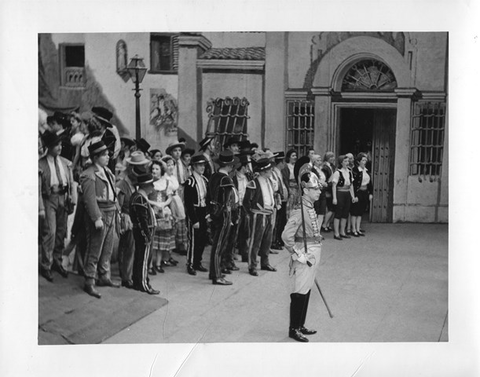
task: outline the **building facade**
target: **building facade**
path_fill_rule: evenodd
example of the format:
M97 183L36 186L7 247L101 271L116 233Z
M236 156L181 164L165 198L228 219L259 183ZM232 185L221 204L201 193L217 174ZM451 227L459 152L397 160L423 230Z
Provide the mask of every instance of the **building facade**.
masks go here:
M386 32L269 32L265 33L119 33L97 34L40 34L39 39L39 106L46 110L76 108L84 111L95 105L107 106L116 114L114 119L124 134L135 135L135 103L132 84L125 68L135 53L143 58L148 69L141 86L141 134L154 147L164 150L169 143L183 136L192 147L208 133L215 133L220 146L228 135L238 134L274 151L295 148L302 154L311 145L320 155L332 150L335 154L366 152L371 156L371 172L374 184L374 196L370 217L374 222L448 222L448 33Z

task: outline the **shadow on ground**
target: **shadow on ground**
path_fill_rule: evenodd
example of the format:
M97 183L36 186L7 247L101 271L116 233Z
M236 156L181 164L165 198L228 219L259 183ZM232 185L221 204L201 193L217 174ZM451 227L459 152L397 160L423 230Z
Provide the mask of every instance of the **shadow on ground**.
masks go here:
M98 344L165 305L168 301L163 298L124 288L97 287L102 295L100 300L83 293L83 277L71 273L66 280L55 273L54 283L50 283L39 276L39 312L38 345L84 344Z

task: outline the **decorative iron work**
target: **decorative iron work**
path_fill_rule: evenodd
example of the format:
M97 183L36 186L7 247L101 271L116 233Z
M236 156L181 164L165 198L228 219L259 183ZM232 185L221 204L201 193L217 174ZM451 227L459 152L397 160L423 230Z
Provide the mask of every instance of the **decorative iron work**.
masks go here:
M397 83L394 74L388 66L378 60L372 59L369 59L360 61L353 65L343 79L342 87L342 91L392 91L397 87Z
M443 154L445 130L446 106L445 102L418 102L414 104L414 109L411 121L411 140L410 163L410 175L414 175L423 176L427 175L431 177L441 175L441 170L443 159Z
M286 150L294 148L300 156L306 155L309 147L313 146L314 138L314 101L308 100L287 100L286 107L286 112L287 146Z
M247 120L249 119L248 112L249 101L245 97L241 99L237 97L232 98L228 97L222 98L210 99L207 103L206 110L208 114L208 121L206 134L214 134L217 145L219 147L223 146L226 140L233 135L238 135L242 140L248 138L247 129Z

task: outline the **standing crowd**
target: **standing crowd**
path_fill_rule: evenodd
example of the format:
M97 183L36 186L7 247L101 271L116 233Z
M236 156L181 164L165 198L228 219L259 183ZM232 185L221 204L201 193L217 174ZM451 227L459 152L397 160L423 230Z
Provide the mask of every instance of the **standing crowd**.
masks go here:
M97 286L124 287L152 294L160 294L150 283L149 276L162 273L179 263L177 254L185 258L186 272L191 275L208 272L209 279L216 285L232 285L227 275L239 270L238 261L246 263L250 275L258 277L258 269L275 272L268 255L277 253L285 246L282 237L287 221L299 207L302 196L302 187L294 169L299 157L296 150L273 152L234 134L219 149L214 135L209 135L199 142L199 150L187 148L184 139L170 144L163 155L161 150L152 148L145 139L134 140L121 136L112 121L113 113L104 107L93 107L90 112L64 114L56 113L39 126L39 223L40 275L49 281L53 280L53 270L65 278L69 276L62 263L62 257L75 250L74 269L85 277L84 290L91 296L102 298ZM366 166L369 161L365 153L338 156L338 166L333 152L326 152L323 158L311 148L305 158L320 189L312 208L319 225L318 234L334 231L334 240L343 240L366 235L361 228L362 217L372 200L372 183ZM117 254L121 283L116 283L111 277L111 264L116 235L119 239ZM203 259L204 248L211 244L210 260L206 264ZM69 214L73 220L71 226L67 226Z

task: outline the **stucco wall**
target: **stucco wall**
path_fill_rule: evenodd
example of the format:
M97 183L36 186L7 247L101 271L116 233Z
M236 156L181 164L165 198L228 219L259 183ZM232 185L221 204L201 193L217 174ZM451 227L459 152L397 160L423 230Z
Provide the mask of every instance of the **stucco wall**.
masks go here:
M441 32L435 33L410 33L416 52L416 66L414 86L418 89L424 91L445 91L447 47L447 33Z
M350 56L359 51L383 51L393 56L398 54L398 58L403 60L406 65L408 61L408 50L414 51L413 74L413 80L410 86L410 76L404 76L402 85L406 87L415 86L418 90L431 91L440 91L445 89L445 69L447 41L447 33L441 32L430 33L426 32L410 32L405 34L405 55L403 56L390 45L381 39L369 37L353 37L342 42L338 46L347 45L354 41L350 47ZM309 69L321 52L325 53L327 46L325 42L327 36L323 35L322 40L318 39L319 32L290 32L288 36L288 87L292 89L303 88ZM343 61L339 53L341 49L334 47L331 54L328 54L321 59L330 59L327 63L322 66L321 76L325 79L321 86L328 86L332 83L327 80ZM316 69L313 64L312 73ZM372 44L372 40L379 42ZM394 70L395 75L400 74Z
M303 88L305 77L310 66L311 62L312 38L319 32L293 32L288 34L288 43L287 47L288 55L288 88Z
M202 134L205 133L208 121L208 116L206 110L207 101L211 98L239 97L240 98L246 97L250 104L248 110L249 118L247 124L247 131L249 135L249 140L260 144L261 136L263 99L262 86L263 75L259 74L227 73L203 73L202 78L203 84L202 93L202 120L203 127Z
M150 61L150 33L93 33L91 34L52 34L52 38L58 48L58 43L85 43L85 57L86 63L91 69L96 80L100 85L104 94L113 107L114 111L121 120L129 132L130 137L135 138L135 108L134 85L130 80L126 82L116 73L116 44L121 38L127 43L128 61L136 54L144 58L145 65L149 69ZM149 74L148 71L141 85L141 92L140 103L142 136L154 147L159 147L164 150L171 140L160 134L154 127L149 125L150 107L150 89L164 89L174 97L178 99L178 75Z

